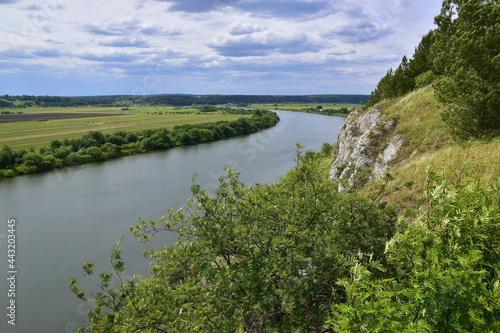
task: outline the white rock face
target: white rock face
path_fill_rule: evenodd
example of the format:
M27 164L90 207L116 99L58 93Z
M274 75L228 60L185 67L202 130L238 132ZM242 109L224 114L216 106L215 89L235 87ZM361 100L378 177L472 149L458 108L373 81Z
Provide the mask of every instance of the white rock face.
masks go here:
M330 178L336 181L343 179L347 180L350 187L355 187L361 172L368 172L362 176L369 179L381 177L385 174L388 167L388 163L396 156L401 146L403 141L400 135L393 135L392 132L398 122L393 118L384 121L378 108L373 108L368 111L354 120L359 112L353 111L340 129L337 141L338 147L337 158L332 165L330 172ZM385 142L384 147L380 147L381 142Z
M396 157L398 152L402 145L403 141L400 135L396 133L391 139L386 147L381 154L379 154L378 158L374 166L372 176L374 178L379 178L385 175L388 167L388 163L395 157Z

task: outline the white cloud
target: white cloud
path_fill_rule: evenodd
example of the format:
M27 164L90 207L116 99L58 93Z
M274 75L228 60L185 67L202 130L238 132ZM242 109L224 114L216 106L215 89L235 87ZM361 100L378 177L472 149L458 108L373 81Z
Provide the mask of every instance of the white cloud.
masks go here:
M320 35L326 38L341 41L345 43L352 44L374 42L389 37L389 35L393 33L393 29L388 25L378 25L377 23L361 19L356 20L352 20L339 23L327 29Z
M131 47L146 48L149 46L147 41L146 41L142 39L133 39L125 37L123 38L110 38L99 41L99 45L103 46L114 47Z
M142 22L135 18L123 18L123 19L110 23L95 23L84 26L84 30L89 33L96 35L115 36L127 36L140 34L147 35L155 35L170 36L181 35L182 33L180 29L162 25L162 24L155 22Z
M171 36L182 35L182 31L178 28L166 26L163 26L162 24L155 22L147 22L140 24L138 27L138 31L143 34L146 35L152 35Z
M71 95L94 89L94 94L129 93L120 89L127 85L132 86L153 68L170 83L174 76L185 93L205 93L216 87L223 90L214 93L259 93L301 93L306 90L315 93L369 93L390 66L396 65L404 54L411 55L420 38L433 26L433 18L439 11L440 5L434 0L374 0L369 2L358 0L112 0L105 1L89 0L83 2L64 0L42 2L31 0L0 0L2 23L0 27L0 69L4 78L16 76L17 80L0 80L0 93L21 94L61 94L57 90L51 91L44 90L58 85L35 84L23 85L22 81L52 80L49 73L58 73L61 91L74 90ZM168 93L169 86L163 86L150 93ZM87 88L74 83L79 81L93 83ZM119 74L119 79L113 85L113 74ZM302 87L298 90L285 91L293 87ZM336 82L341 77L342 85Z
M295 54L310 52L319 52L320 46L312 41L305 33L295 34L279 34L265 29L265 31L228 36L229 35L219 35L207 42L208 46L213 49L219 54L223 56L233 57L264 56L274 53Z
M135 62L140 60L139 55L135 53L121 50L111 49L91 49L80 53L75 54L78 58L91 61L100 62L126 63L130 63Z
M174 12L195 13L205 13L227 9L231 9L241 13L245 13L252 16L274 18L284 18L294 20L302 20L329 15L336 10L336 6L335 1L329 0L156 0L170 5L169 10Z
M357 51L355 48L351 47L332 47L334 48L330 48L327 54L328 56L332 56L336 57L341 56L352 55L357 53Z
M232 24L231 25L229 32L232 35L239 35L250 34L258 32L260 32L263 30L268 30L255 25L248 23L244 23L236 22Z

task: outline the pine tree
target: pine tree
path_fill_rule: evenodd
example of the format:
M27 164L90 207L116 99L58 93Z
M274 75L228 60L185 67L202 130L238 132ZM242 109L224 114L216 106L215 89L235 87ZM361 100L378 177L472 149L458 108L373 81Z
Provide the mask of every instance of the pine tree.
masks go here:
M436 30L436 40L432 48L432 54L435 68L441 76L434 84L436 98L448 107L442 114L444 121L450 125L456 137L460 139L479 138L489 138L500 135L500 5L497 0L445 0L442 7L441 14L436 17L435 21L438 26Z

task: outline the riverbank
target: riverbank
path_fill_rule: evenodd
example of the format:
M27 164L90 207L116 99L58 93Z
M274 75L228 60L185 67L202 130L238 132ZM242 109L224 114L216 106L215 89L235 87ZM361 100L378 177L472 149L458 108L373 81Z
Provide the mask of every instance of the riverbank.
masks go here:
M139 105L128 107L51 107L46 108L36 107L30 107L18 112L1 111L5 114L0 114L0 144L6 144L15 150L28 150L32 147L36 150L50 145L53 140L75 139L90 131L100 131L106 135L121 130L132 132L154 129L165 128L172 131L176 125L195 124L220 121L232 121L242 116L228 111L224 108L214 112L201 112L199 107L193 106L187 107L155 106ZM5 122L10 120L18 120L14 122Z
M274 111L281 110L308 113L332 116L342 117L347 118L352 110L356 109L363 106L363 104L343 103L327 103L317 104L295 103L284 103L282 104L253 104L250 106L254 108L265 109Z
M165 128L155 129L149 129L133 132L119 131L112 133L104 133L100 131L91 131L76 139L53 140L49 146L43 147L38 150L14 150L5 144L0 151L0 175L4 178L9 178L21 175L38 173L58 168L94 162L101 162L119 157L133 155L149 151L170 149L174 147L216 141L247 134L255 133L261 130L275 126L280 118L273 112L265 110L225 110L225 112L240 115L236 120L177 125L171 131Z

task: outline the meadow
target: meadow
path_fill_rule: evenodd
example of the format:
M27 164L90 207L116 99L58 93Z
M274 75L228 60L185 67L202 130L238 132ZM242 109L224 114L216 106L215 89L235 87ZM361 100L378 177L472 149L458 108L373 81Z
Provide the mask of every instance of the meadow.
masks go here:
M269 103L267 104L251 104L250 106L253 108L275 110L275 109L279 110L302 111L312 108L316 108L317 106L321 106L325 109L337 109L346 108L349 110L360 107L364 104L340 103L279 103L273 104Z
M16 112L23 112L23 115L39 115L40 119L25 121L0 123L0 143L8 145L15 150L46 147L54 140L79 138L85 133L92 131L100 131L104 133L112 133L120 130L132 132L148 129L165 128L171 130L177 125L194 124L219 121L232 121L245 115L227 114L222 111L205 113L200 113L197 109L165 106L135 106L130 108L112 107L59 107L49 108L33 107L22 109L16 109ZM56 114L61 115L61 119L51 119L45 114ZM78 118L70 115L80 114L86 116L85 118ZM0 115L0 119L7 117L12 115Z

